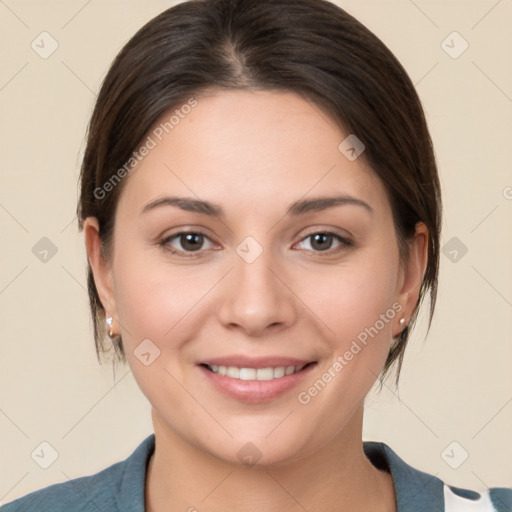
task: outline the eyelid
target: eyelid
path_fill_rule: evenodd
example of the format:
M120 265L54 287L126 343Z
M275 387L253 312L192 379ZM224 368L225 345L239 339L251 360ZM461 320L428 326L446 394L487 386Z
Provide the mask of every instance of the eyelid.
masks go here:
M330 234L338 236L351 242L354 238L352 234L348 230L333 226L325 225L314 225L305 229L305 233L302 236L301 240L305 237L315 234L319 233ZM301 231L304 231L304 228L298 232L295 236L298 236Z

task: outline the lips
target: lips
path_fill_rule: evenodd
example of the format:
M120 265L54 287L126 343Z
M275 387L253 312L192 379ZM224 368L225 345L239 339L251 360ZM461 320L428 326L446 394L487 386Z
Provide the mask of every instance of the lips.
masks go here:
M206 360L197 364L208 381L212 383L217 390L230 397L240 401L254 403L267 401L278 397L287 391L298 385L315 365L316 361L301 360L296 358L278 357L252 358L232 356Z
M226 357L210 359L199 363L214 373L236 379L245 380L257 380L261 381L284 377L298 372L303 369L306 365L313 363L314 361L303 360L295 358L283 357L268 357L248 358L245 356L226 356Z

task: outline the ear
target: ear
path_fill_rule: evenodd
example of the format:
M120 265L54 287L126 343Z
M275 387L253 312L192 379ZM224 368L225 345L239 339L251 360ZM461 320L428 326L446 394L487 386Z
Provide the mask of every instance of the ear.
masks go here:
M88 259L93 275L97 291L101 302L105 310L107 317L113 317L112 329L114 333L119 333L119 328L117 310L113 285L113 280L111 264L105 260L101 250L99 231L99 224L96 217L87 217L84 221L84 229L86 250Z
M394 337L398 336L408 323L411 317L418 300L421 284L425 273L428 260L428 230L424 223L418 222L416 225L415 234L409 245L409 259L401 265L397 300L404 308L397 317L397 324L395 328ZM405 323L401 326L399 321L403 316Z

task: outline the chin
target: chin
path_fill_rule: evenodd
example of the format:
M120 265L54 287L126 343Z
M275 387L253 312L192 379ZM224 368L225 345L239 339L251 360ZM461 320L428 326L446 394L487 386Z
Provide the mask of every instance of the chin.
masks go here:
M214 457L230 465L235 465L241 467L267 468L271 466L278 467L287 465L302 458L305 454L302 445L304 441L304 432L297 433L296 437L288 430L283 430L280 435L273 433L269 434L269 430L265 428L265 432L259 435L251 434L234 436L228 440L224 439L217 443L212 439L204 440L198 448L209 453Z

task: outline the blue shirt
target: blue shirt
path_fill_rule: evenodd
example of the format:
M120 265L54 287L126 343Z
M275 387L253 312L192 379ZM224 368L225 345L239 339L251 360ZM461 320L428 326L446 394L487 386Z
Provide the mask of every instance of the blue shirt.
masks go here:
M150 434L129 457L95 474L52 485L30 493L1 507L0 512L145 512L144 501L145 482L147 466L155 447L155 434ZM415 469L407 464L386 444L378 442L364 442L363 446L366 456L377 468L390 470L393 479L398 512L512 512L512 489L504 488L492 488L484 493L480 493L448 486L436 477Z

